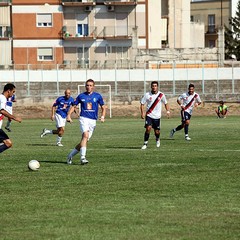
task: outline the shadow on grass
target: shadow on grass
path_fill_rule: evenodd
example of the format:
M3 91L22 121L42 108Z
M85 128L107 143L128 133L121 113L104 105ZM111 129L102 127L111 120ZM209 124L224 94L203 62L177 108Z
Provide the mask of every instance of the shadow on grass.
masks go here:
M28 146L55 146L58 147L54 144L40 143L35 143L33 144L25 144Z

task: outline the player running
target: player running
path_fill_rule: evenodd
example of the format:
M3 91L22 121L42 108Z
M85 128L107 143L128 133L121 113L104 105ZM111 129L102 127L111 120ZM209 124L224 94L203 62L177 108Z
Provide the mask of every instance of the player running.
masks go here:
M145 121L145 128L146 128L144 136L144 144L141 149L145 150L147 147L148 142L151 130L153 127L156 139L156 146L160 148L160 122L161 120L162 102L165 106L167 113L168 118L170 115L169 106L167 102L167 100L164 93L160 92L158 89L158 82L154 80L151 84L151 91L146 93L141 100L140 103L141 118L146 120ZM144 105L147 104L147 110L145 114L144 110Z
M3 94L0 94L0 153L6 150L11 147L12 147L12 143L11 141L5 132L1 129L3 121L4 116L5 116L20 123L22 122L21 118L17 117L16 117L8 112L6 109L7 101L8 98L12 97L15 92L15 87L13 84L9 83L4 86Z
M188 92L184 93L178 97L177 102L181 107L181 113L182 123L178 126L170 131L170 138L173 138L175 132L180 130L184 128L185 136L185 140L190 141L191 139L188 134L189 126L192 113L194 106L196 107L201 104L201 100L199 95L195 92L194 91L195 88L193 84L189 84Z
M56 145L61 147L63 146L61 142L64 133L66 122L66 118L69 110L72 105L73 107L74 100L71 96L71 92L70 89L66 89L64 93L66 95L58 97L52 107L52 113L51 118L52 122L55 118L57 130L49 130L45 128L43 130L40 136L41 138L48 134L57 134L57 138L56 141L57 141Z
M101 111L101 119L100 117L101 122L104 122L106 111L104 103L102 96L98 93L94 91L95 83L93 79L88 79L85 85L86 91L78 95L74 103L75 106L79 104L81 105L80 110L80 115L79 120L80 124L80 128L82 135L80 142L69 154L67 158L67 164L72 164L72 159L76 154L80 152L80 161L81 165L89 163L87 159L86 160L87 143L91 137L96 126L96 121L98 118L98 108L100 105ZM74 105L70 110L67 117L67 121L72 122L71 115L74 110Z

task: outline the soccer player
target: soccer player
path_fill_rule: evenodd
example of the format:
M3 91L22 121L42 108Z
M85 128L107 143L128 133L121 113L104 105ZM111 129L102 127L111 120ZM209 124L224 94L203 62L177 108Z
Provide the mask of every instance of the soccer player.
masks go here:
M67 158L67 164L72 164L72 160L75 155L80 152L80 163L83 165L88 163L88 160L86 158L87 144L92 135L94 130L96 126L96 121L98 118L98 109L100 105L101 110L101 114L100 121L104 123L106 111L104 103L102 96L98 93L94 91L95 83L93 79L88 79L85 84L86 91L78 95L74 103L75 106L79 104L81 105L80 110L80 115L79 119L80 125L80 129L82 133L81 139L79 144L77 144L75 148L70 152ZM71 115L74 110L74 105L70 110L67 117L67 121L72 122Z
M179 131L184 128L185 136L185 140L190 141L191 139L188 134L189 126L192 113L194 106L196 107L201 104L201 100L199 95L193 90L195 90L195 86L193 84L189 84L188 91L189 92L184 93L178 97L177 102L180 105L181 109L181 115L182 123L178 126L170 131L170 138L173 138L175 132L178 131Z
M159 149L160 145L160 122L161 118L162 104L164 104L167 112L167 113L168 118L170 116L169 105L168 106L167 100L164 93L160 92L158 89L158 83L157 81L153 81L152 83L151 81L151 91L146 93L141 100L140 103L141 118L146 120L145 121L145 128L146 128L144 136L144 144L141 149L145 150L147 147L148 142L151 130L153 127L156 139L156 145ZM144 107L145 103L146 105L147 110L145 114L144 110Z
M219 118L226 118L228 111L228 107L223 103L225 102L221 101L218 103L220 104L216 110L215 110L218 117Z
M57 130L49 130L45 128L43 130L40 136L41 138L46 135L49 134L57 134L57 141L56 145L61 147L63 146L61 142L63 134L65 129L64 128L66 124L66 119L69 109L73 106L74 100L71 96L71 91L70 89L66 89L64 93L64 96L61 96L57 98L52 107L52 113L51 118L52 122L55 118Z
M16 117L11 114L6 110L7 100L8 98L12 97L15 92L15 87L13 84L9 83L4 86L3 94L0 94L0 153L6 150L11 147L12 147L12 142L4 131L1 129L4 116L8 117L9 119L14 120L20 123L22 121L21 118L17 117Z
M12 110L13 102L16 102L16 98L14 93L12 96L7 99L6 108L7 111L11 114L12 114ZM9 132L11 132L10 126L12 121L11 118L8 118L7 125L6 123L5 129Z

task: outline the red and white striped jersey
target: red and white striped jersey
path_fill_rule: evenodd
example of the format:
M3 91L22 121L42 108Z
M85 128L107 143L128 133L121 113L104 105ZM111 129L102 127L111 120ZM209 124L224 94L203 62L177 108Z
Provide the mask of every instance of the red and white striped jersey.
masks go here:
M167 104L167 100L165 94L159 91L155 94L154 94L151 92L147 92L143 97L140 102L143 105L147 104L146 106L147 110L146 115L154 119L159 119L161 118L162 104Z
M201 103L200 95L195 92L191 95L187 92L182 94L178 97L178 100L183 103L182 104L184 107L184 111L188 112L191 116L192 114L192 113L195 101L197 103Z

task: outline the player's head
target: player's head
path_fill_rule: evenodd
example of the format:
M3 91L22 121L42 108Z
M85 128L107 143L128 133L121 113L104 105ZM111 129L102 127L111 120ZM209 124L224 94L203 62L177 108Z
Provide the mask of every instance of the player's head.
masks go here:
M66 89L64 93L66 98L68 98L66 99L70 98L71 94L71 90L70 89Z
M195 87L194 84L189 84L188 90L190 95L192 95L194 92Z
M93 79L88 79L86 82L85 88L86 86L86 91L89 93L93 92L93 88L94 90L95 83Z
M225 103L222 101L220 101L219 104L222 105Z
M15 92L15 85L11 83L7 83L4 87L3 92L4 94L7 98L12 97L12 96Z
M158 82L156 81L152 81L151 84L151 89L152 93L157 93L158 91Z

